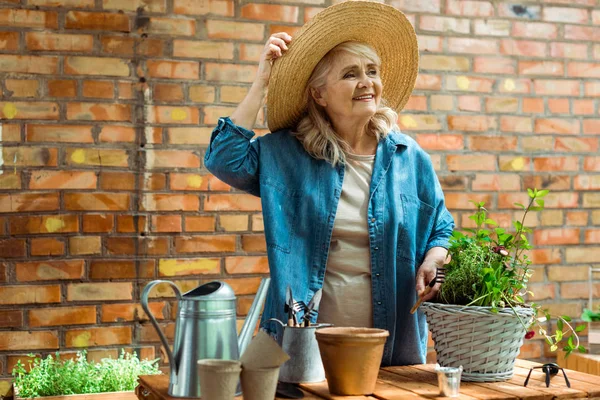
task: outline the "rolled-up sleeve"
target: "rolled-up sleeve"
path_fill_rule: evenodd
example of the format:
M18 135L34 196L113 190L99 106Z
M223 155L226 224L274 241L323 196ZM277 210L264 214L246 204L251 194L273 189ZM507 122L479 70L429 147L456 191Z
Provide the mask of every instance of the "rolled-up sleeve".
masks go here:
M251 131L236 125L228 118L221 118L212 133L210 143L205 153L204 162L207 169L222 181L236 188L260 197L260 189L258 177L259 171L259 152L260 144L258 140L252 140L255 134Z

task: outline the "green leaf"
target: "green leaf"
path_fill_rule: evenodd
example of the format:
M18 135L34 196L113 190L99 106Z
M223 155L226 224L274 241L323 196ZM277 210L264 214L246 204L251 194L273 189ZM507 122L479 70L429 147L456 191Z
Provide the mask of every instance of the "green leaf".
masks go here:
M578 346L578 351L581 353L586 353L586 350L584 346L583 345L579 345L581 346Z
M540 207L544 207L545 205L545 201L542 199L536 199L535 201Z
M524 204L519 203L514 203L514 205L524 210L527 208L523 205Z
M558 330L562 331L563 329L563 320L559 318L557 321L557 326ZM561 339L556 339L559 340Z
M541 190L537 191L537 197L545 197L549 192L549 190Z
M577 332L578 333L584 331L586 329L586 325L578 325L577 327L576 325L575 332Z
M550 348L551 351L553 352L557 350L558 348L558 346L556 345L552 345Z
M564 315L565 316L560 316L560 318L561 318L567 322L571 322L572 321L571 317Z
M530 198L535 198L535 194L533 190L528 188L527 191L528 194Z
M557 330L556 333L556 341L559 342L562 340L563 336L563 334L561 330Z
M569 336L568 341L568 345L572 347L574 347L573 336Z

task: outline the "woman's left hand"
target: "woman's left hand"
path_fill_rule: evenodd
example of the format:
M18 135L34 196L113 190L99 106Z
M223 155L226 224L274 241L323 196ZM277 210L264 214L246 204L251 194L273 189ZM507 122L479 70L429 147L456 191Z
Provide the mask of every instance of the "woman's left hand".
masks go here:
M446 263L447 249L440 247L434 247L428 251L423 262L418 270L416 278L416 290L419 297L424 296L423 297L423 301L427 301L434 298L437 294L441 286L440 282L436 282L435 284L427 294L423 295L429 284L434 278L436 276L438 268L443 268Z

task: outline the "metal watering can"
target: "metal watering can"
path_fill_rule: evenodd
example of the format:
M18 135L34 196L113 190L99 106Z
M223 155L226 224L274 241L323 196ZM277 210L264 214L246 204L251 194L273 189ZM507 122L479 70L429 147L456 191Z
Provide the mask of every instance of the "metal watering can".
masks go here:
M223 282L215 281L204 284L182 295L175 283L164 280L151 281L144 289L141 298L141 305L156 330L168 356L170 367L169 389L168 394L174 397L202 397L197 370L197 360L210 358L238 360L252 338L259 314L267 294L270 278L264 278L261 283L238 339L236 324L236 297L231 287ZM169 346L167 340L148 306L148 296L153 287L163 283L170 285L176 294L178 302L178 315L176 321L175 338L172 352Z

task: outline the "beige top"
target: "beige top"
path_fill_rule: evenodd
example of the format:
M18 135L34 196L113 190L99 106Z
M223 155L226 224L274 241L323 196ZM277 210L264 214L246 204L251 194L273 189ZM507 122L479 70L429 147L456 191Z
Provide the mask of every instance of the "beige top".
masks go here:
M323 296L320 305L318 321L325 323L332 323L337 326L372 327L373 323L372 306L370 251L367 216L370 186L375 156L347 155L343 185L334 223L323 288Z

